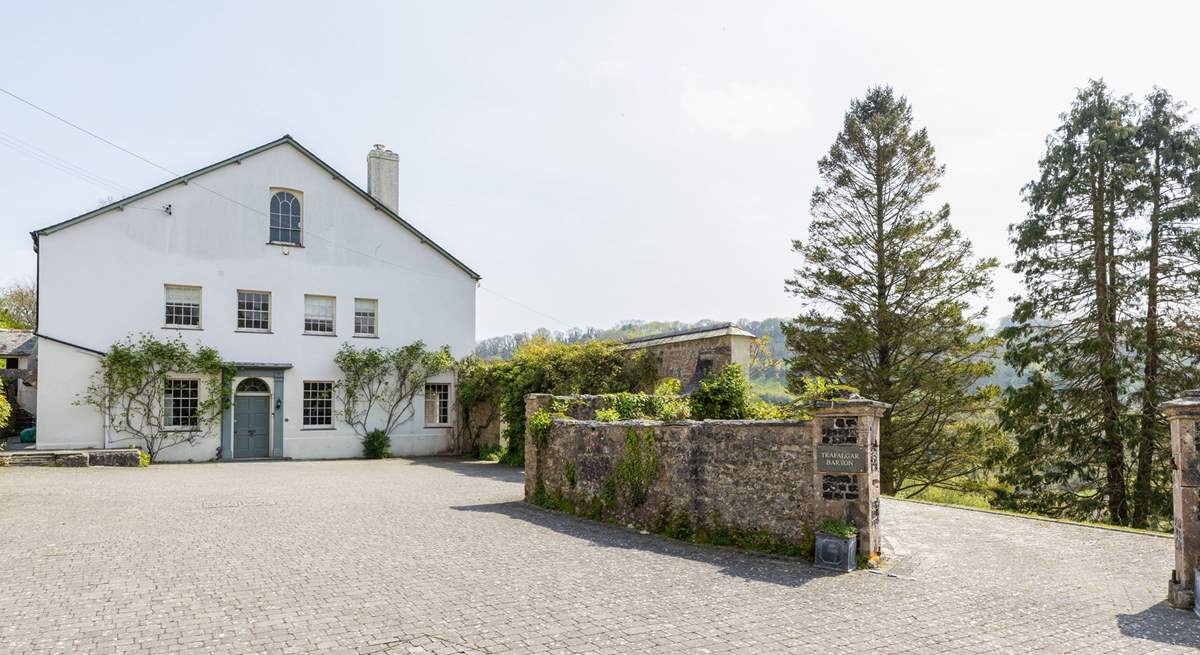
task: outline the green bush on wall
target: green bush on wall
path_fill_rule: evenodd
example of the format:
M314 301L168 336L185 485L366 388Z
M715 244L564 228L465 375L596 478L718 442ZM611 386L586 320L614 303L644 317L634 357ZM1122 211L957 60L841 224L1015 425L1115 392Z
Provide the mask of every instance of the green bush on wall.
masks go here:
M691 417L696 420L715 419L725 419L729 420L749 418L749 400L750 390L748 382L740 366L732 362L718 372L711 372L700 382L699 387L690 397L690 409Z
M528 432L538 446L543 447L547 445L549 433L552 422L552 416L547 410L543 409L536 412L528 418Z

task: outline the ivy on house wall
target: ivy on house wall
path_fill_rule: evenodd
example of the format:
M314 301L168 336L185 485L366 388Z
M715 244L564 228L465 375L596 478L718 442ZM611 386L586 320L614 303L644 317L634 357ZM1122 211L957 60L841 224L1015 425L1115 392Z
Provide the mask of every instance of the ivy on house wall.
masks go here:
M465 406L469 399L475 405L489 403L499 407L505 424L504 436L508 445L500 460L516 467L524 464L524 443L526 431L525 396L531 393L550 393L559 395L637 392L651 389L657 381L657 366L653 357L643 352L628 353L621 345L613 342L593 342L570 344L535 339L521 345L510 360L494 361L471 360L470 365L460 366L457 384L460 403L466 412L472 411ZM469 449L476 449L478 444L468 444Z

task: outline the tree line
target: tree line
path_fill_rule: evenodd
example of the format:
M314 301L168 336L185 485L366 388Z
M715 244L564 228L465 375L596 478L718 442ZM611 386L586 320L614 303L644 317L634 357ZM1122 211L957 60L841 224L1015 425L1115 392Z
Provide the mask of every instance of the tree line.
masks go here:
M22 279L11 283L0 290L0 329L33 329L36 324L37 308L37 292L35 280L30 279Z
M1022 189L1028 215L1009 226L1015 271L1024 281L1010 322L995 336L982 327L997 261L975 256L971 243L953 226L949 205L933 203L945 173L926 130L916 126L911 105L889 87L877 87L852 102L830 150L818 163L820 182L811 196L808 237L793 244L804 263L785 287L801 299L806 310L783 327L792 355L788 373L795 388L806 375L826 375L891 405L881 424L881 483L884 493L916 495L933 486L991 493L993 503L1008 508L1143 527L1170 516L1170 456L1166 426L1157 405L1200 380L1200 141L1185 105L1157 87L1142 99L1117 95L1100 80L1082 87L1047 141L1037 177ZM979 382L994 375L997 353L1020 377L1004 389Z

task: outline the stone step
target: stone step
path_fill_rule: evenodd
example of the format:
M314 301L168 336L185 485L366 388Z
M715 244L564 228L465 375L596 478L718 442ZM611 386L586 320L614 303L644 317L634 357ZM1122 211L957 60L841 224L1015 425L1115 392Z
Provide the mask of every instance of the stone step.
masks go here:
M101 449L81 451L41 451L28 449L26 450L8 450L0 451L0 465L21 466L53 466L74 467L105 466L138 467L140 462L139 451L131 449Z
M55 457L53 453L22 453L18 452L6 453L0 452L0 458L6 458L10 465L15 466L48 466L53 464Z

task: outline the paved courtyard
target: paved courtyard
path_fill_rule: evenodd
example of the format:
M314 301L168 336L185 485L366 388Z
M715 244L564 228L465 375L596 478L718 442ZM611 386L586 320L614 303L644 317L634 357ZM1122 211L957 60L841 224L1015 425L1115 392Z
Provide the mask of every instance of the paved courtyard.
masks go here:
M444 460L166 464L146 469L0 468L0 653L196 652L200 653L661 653L1195 653L1200 644L1200 619L1163 604L1172 543L1162 538L893 501L883 504L883 528L896 562L890 576L864 571L839 576L818 572L803 563L681 543L550 513L521 504L521 472L489 464Z

